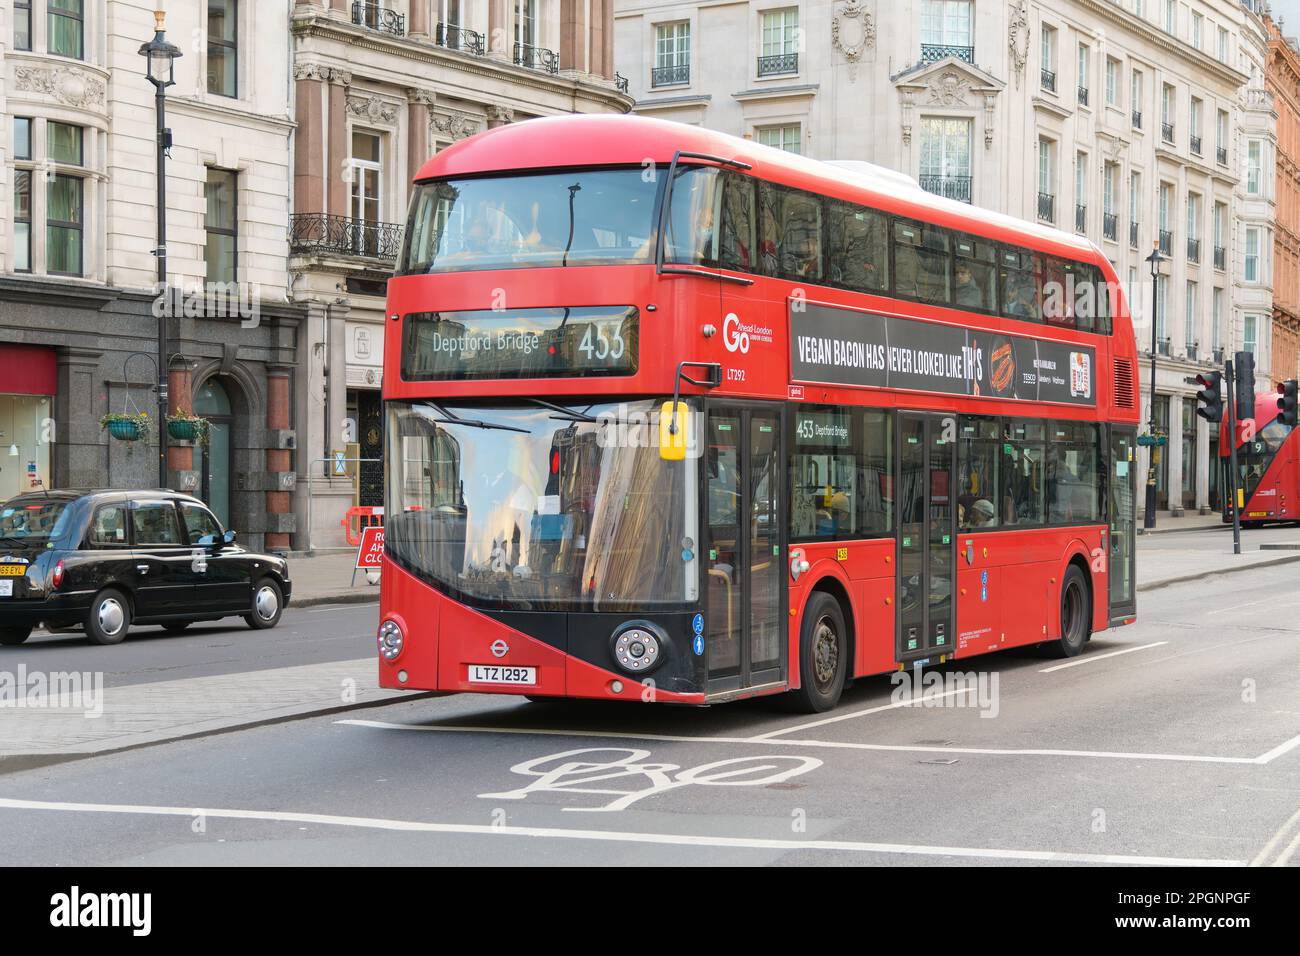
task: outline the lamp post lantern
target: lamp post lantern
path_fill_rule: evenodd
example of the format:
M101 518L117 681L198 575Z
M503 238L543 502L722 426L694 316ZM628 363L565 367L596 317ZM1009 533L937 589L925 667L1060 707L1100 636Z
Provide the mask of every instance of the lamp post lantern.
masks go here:
M165 13L159 9L155 14L155 33L152 39L140 46L139 53L146 58L148 79L155 89L157 134L156 139L157 245L154 251L157 261L157 296L167 296L166 203L166 159L171 146L171 132L165 125L165 90L174 84L174 61L183 55L181 51L166 39L164 27ZM158 315L157 370L159 457L159 488L167 486L167 458L168 365L166 356L167 308L155 309Z
M1143 529L1153 529L1156 525L1157 491L1157 467L1161 453L1156 430L1156 403L1157 340L1159 324L1159 305L1158 288L1162 263L1166 260L1157 241L1146 261L1149 265L1152 278L1152 326L1150 356L1151 360L1151 373L1149 397L1149 435L1150 439Z

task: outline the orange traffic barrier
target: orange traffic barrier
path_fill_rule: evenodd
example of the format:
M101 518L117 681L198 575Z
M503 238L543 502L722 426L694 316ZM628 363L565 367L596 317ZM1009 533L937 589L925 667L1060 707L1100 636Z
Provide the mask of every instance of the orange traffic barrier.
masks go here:
M384 507L356 506L348 509L341 523L345 530L346 539L349 546L356 547L360 545L364 529L371 526L383 527Z

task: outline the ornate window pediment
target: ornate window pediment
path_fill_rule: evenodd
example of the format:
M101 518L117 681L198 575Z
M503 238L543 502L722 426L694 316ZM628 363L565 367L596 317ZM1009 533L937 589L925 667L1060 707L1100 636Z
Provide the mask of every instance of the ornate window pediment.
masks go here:
M986 149L993 143L994 113L997 97L1006 84L975 66L955 57L949 57L932 63L928 63L895 76L893 82L900 98L902 121L901 133L904 143L910 144L914 109L918 107L928 110L953 110L969 113L984 112L984 132Z

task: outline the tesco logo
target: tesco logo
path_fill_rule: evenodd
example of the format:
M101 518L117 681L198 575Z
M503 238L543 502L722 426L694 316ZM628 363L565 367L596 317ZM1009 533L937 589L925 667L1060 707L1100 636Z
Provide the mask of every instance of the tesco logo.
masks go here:
M723 333L723 342L725 347L729 352L747 354L750 348L750 338L748 333L742 330L740 320L735 313L730 313L724 318Z

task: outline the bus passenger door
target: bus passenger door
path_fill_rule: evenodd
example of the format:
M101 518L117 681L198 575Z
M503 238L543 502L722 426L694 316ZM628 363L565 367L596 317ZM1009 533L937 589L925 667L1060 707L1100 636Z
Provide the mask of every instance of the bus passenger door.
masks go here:
M1136 477L1134 462L1136 441L1134 430L1112 427L1110 437L1109 474L1107 483L1109 502L1110 546L1107 561L1109 576L1109 620L1133 615L1136 611L1135 588L1135 523Z
M953 653L954 532L955 517L952 497L955 437L954 417L901 413L899 420L900 442L898 492L901 514L898 548L898 595L899 623L896 653L898 661L909 660L933 654Z
M706 692L710 697L731 696L747 689L784 682L785 578L780 547L780 530L785 519L780 409L756 405L708 404L704 476L706 508L705 547L705 628L708 677Z

